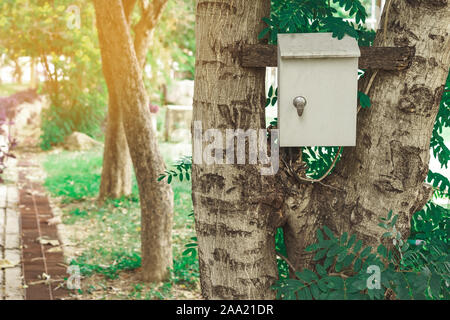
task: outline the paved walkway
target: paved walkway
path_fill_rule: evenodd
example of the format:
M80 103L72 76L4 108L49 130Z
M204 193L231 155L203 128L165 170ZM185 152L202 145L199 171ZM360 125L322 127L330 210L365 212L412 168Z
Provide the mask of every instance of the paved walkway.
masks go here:
M0 300L20 300L24 299L25 294L22 276L21 256L20 237L20 229L18 207L18 193L15 185L6 185L2 184L0 187L0 264L4 266L8 264L11 266L0 270Z
M25 299L30 300L45 300L62 299L68 294L65 288L66 268L62 250L55 225L50 222L53 217L51 208L43 186L32 178L32 174L40 170L39 165L30 161L25 158L19 161L15 170L8 170L15 172L9 178L10 182L0 185L0 265L11 264L5 268L0 269L0 300L6 299L17 300Z

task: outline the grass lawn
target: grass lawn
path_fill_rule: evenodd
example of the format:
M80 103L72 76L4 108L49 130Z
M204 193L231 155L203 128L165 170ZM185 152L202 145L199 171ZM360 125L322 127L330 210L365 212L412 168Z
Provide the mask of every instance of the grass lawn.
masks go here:
M131 271L139 268L141 263L140 248L140 214L138 193L135 181L131 197L108 201L100 206L96 201L100 183L103 149L97 149L86 152L71 152L65 151L49 154L43 164L47 174L45 185L53 197L58 199L63 212L64 227L77 236L70 238L81 251L71 262L79 266L82 274L86 277L82 282L82 290L76 293L84 299L94 298L117 299L146 299L197 298L188 295L193 293L198 295L198 261L195 256L183 255L187 244L192 243L195 236L194 223L192 215L191 186L190 181L173 181L171 185L174 191L173 266L170 281L156 285L146 285L139 281L139 270ZM161 149L168 150L177 146L168 144ZM175 159L166 159L170 165Z
M6 97L11 95L19 91L26 90L29 86L26 84L21 84L7 83L3 83L5 84L0 84L0 97Z

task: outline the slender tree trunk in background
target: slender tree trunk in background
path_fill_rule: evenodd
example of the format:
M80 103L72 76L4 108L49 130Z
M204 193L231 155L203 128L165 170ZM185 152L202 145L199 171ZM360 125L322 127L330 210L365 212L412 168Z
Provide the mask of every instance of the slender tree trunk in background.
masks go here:
M169 269L172 265L171 233L173 216L173 192L167 183L157 181L158 175L165 170L164 162L159 152L156 135L152 127L148 101L142 77L142 71L137 59L121 1L117 0L94 0L102 56L103 70L109 91L110 97L114 97L122 113L125 132L138 183L141 209L142 229L141 233L143 277L145 281L159 282L167 278Z
M121 197L130 195L132 191L132 172L133 168L128 146L123 125L122 113L115 97L110 95L107 120L107 126L105 134L105 139L100 190L98 199L102 201L108 198L116 199ZM136 0L122 0L126 19L129 25Z
M107 127L105 135L105 142L100 190L98 199L103 200L107 198L111 198L116 199L121 197L130 195L132 191L132 163L123 125L123 117L116 99L110 96L108 111Z
M258 165L218 165L194 164L192 173L193 183L193 198L199 249L200 278L203 296L208 299L274 299L274 293L269 289L277 277L277 269L274 244L275 227L272 222L273 207L265 189L270 189L271 177L262 177ZM197 48L193 120L202 122L203 132L211 128L220 129L258 129L265 128L264 106L265 98L265 69L248 69L242 68L236 56L240 45L257 43L258 34L264 28L262 18L270 15L270 0L219 0L215 1L199 0L197 4L196 38Z
M14 60L15 67L14 74L16 82L16 83L21 84L22 84L22 79L23 73L22 69L20 65L19 59L15 59L17 60Z
M325 224L338 234L345 232L355 233L369 245L376 246L385 230L377 226L381 217L385 217L390 210L399 215L397 226L405 238L409 235L411 216L423 207L432 195L432 188L424 183L428 171L430 154L429 144L450 64L450 7L447 1L395 0L389 9L385 8L374 46L415 46L415 57L410 68L404 71L379 71L375 76L369 93L372 103L371 109L362 109L358 116L357 143L356 148L344 148L343 157L332 174L324 182L327 186L319 185L294 187L296 194L287 198L285 209L288 220L285 229L285 237L289 258L299 270L308 264L311 257L304 255L304 248L315 240L314 231ZM365 90L374 73L368 73L360 87Z
M38 76L36 68L36 58L31 58L30 65L30 85L33 89L37 88L38 82Z
M114 98L111 98L108 110L107 128L105 135L105 141L103 162L101 183L99 195L99 199L103 200L107 198L119 198L122 196L130 195L132 191L132 163L124 132L122 117L120 112L120 108ZM146 57L150 43L151 35L162 13L162 11L167 0L157 0L151 2L148 7L142 7L142 15L141 19L135 28L136 34L134 43L139 63L143 71L145 66ZM133 10L136 4L137 0L122 0L125 15L128 27L130 27Z

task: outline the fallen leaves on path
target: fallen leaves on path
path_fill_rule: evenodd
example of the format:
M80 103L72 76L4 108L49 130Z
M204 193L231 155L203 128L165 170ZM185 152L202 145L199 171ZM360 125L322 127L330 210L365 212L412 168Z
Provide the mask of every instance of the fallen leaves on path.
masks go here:
M55 246L55 247L60 245L60 244L59 240L55 239L50 239L47 237L39 237L35 240L38 242L43 245L48 245Z
M6 259L0 259L0 269L11 268L12 268L18 265L18 262L14 263Z

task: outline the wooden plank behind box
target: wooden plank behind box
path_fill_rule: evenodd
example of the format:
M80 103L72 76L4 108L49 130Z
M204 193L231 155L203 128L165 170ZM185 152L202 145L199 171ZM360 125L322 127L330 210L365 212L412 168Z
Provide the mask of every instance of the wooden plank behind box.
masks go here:
M360 47L361 55L359 59L359 69L401 70L408 68L415 53L414 47ZM277 45L257 44L253 45L244 45L240 53L241 63L243 67L277 67Z

